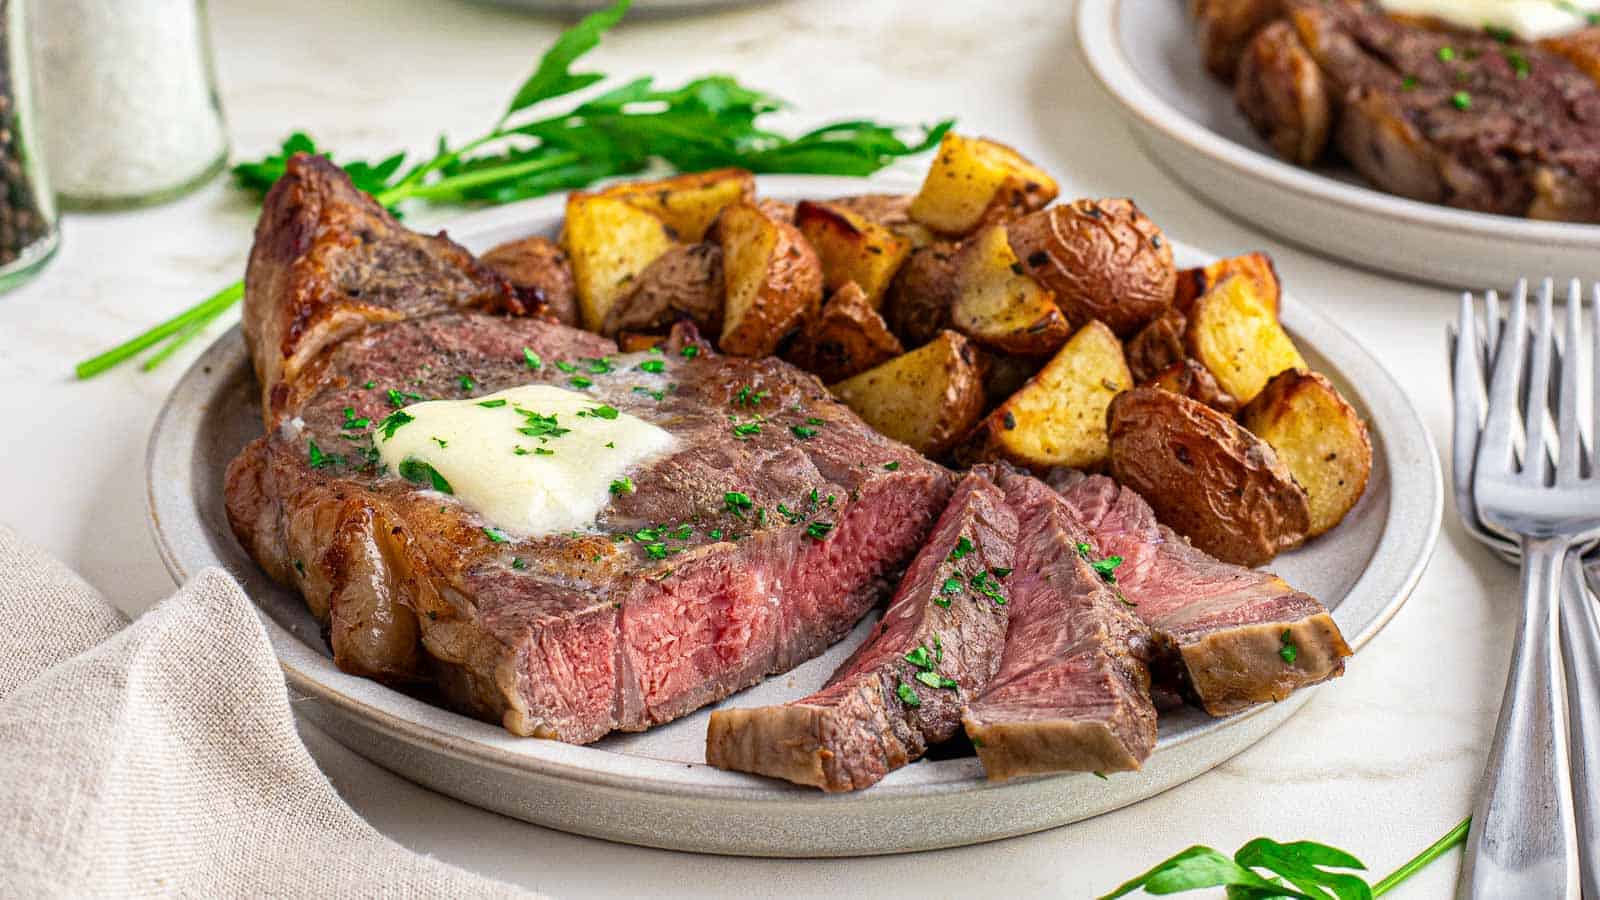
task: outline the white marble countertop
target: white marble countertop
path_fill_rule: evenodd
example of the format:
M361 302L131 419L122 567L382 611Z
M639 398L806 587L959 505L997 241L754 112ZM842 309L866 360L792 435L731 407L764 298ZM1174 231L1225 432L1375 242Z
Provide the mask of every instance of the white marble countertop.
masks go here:
M1492 729L1509 652L1516 573L1470 542L1449 510L1433 566L1405 609L1336 681L1271 737L1211 773L1146 802L1078 825L987 845L903 857L795 862L707 857L621 846L553 832L478 810L409 784L313 732L306 739L343 795L378 828L418 851L559 896L794 896L1082 896L1100 892L1185 846L1201 842L1229 852L1254 835L1315 839L1348 848L1382 875L1431 842L1467 813ZM965 131L1002 136L1061 178L1064 195L1132 195L1174 237L1219 253L1267 248L1294 294L1333 311L1405 384L1441 448L1450 445L1443 326L1455 306L1446 290L1406 284L1330 262L1223 218L1188 195L1144 157L1092 81L1075 48L1068 5L1042 0L978 6L967 2L798 0L697 18L629 23L586 62L616 74L653 73L667 80L724 70L794 101L796 123L857 115L922 122L954 114ZM161 400L203 341L152 375L128 366L86 384L71 380L71 365L198 300L241 274L255 213L250 201L220 181L179 202L149 211L69 217L60 254L40 279L0 299L0 518L33 536L133 613L172 590L145 526L143 468L145 439ZM491 121L558 26L550 21L450 0L211 0L221 89L238 153L255 156L297 127L350 154L427 146L441 129L460 136ZM1460 855L1452 855L1392 896L1447 897L1455 880Z

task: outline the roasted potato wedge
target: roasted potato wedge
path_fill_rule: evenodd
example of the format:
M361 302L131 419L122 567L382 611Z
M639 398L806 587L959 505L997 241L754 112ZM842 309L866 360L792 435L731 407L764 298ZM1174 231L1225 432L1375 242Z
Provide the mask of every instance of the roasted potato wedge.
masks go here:
M1171 247L1155 224L1128 199L1082 200L1029 214L1007 225L1011 246L1023 269L1056 297L1057 303L1074 327L1096 319L1105 322L1117 336L1130 336L1167 309L1173 302L1177 277Z
M943 138L921 188L911 203L908 211L911 218L940 234L958 236L969 234L986 224L1006 221L1045 206L1057 196L1059 189L1055 180L1008 145L982 138L971 138L947 132Z
M1186 339L1188 355L1198 361L1210 371L1222 388L1244 405L1253 400L1271 377L1287 369L1308 369L1307 364L1267 303L1261 298L1256 280L1240 275L1233 275L1223 279L1195 302L1190 314Z
M906 194L866 194L838 197L827 202L887 228L910 243L913 249L929 245L938 239L930 229L910 217L909 208L914 196Z
M709 228L723 209L733 202L755 200L755 180L753 174L741 169L725 168L709 171L685 174L654 180L622 183L601 190L594 195L621 199L654 215L668 226L679 240L692 243L704 240Z
M1004 352L1034 355L1052 354L1066 342L1072 332L1052 293L1024 273L1010 246L1005 224L989 225L960 247L955 260L955 296L949 311L951 326L986 347Z
M1119 395L1110 404L1108 419L1110 469L1114 480L1144 496L1160 520L1188 538L1195 546L1224 561L1249 566L1259 565L1305 541L1311 522L1307 496L1269 445L1227 416L1195 400L1160 388L1142 387Z
M1184 339L1188 318L1174 306L1169 308L1128 340L1124 349L1130 370L1136 383L1141 384L1148 382L1186 358Z
M1197 25L1197 34L1206 68L1223 81L1232 82L1240 59L1251 40L1259 30L1283 14L1283 0L1193 0L1192 7Z
M1372 448L1367 429L1358 414L1323 375L1289 369L1275 376L1240 415L1242 425L1271 445L1307 495L1310 514L1309 536L1321 535L1339 523L1364 493L1372 465Z
M818 312L822 295L822 271L816 252L793 225L775 220L754 204L742 201L724 208L716 227L722 253L725 290L725 307L719 347L723 353L754 357L771 356L781 343Z
M1282 19L1267 26L1255 35L1239 62L1235 90L1236 103L1255 129L1282 158L1299 165L1310 166L1322 157L1329 141L1334 108L1329 86L1321 69L1301 42L1293 25Z
M1209 371L1193 359L1182 359L1150 381L1149 385L1186 396L1230 416L1239 411L1238 401L1221 388Z
M946 330L925 345L830 387L830 391L877 431L933 457L944 453L971 428L983 411L984 396L977 350L964 336Z
M1102 322L1092 322L1080 329L1032 379L991 413L974 430L956 455L965 464L1001 458L1018 465L1040 471L1054 467L1097 468L1107 460L1106 411L1114 396L1133 387L1120 342Z
M639 274L628 293L611 305L599 330L603 335L614 336L623 331L644 332L665 331L672 323L686 318L692 320L704 334L717 334L722 326L725 290L721 247L715 244L702 242L696 244L675 246L656 259Z
M518 297L528 309L543 313L567 325L578 325L578 302L571 265L567 255L555 242L543 237L533 236L500 244L484 254L480 260L506 279L512 286Z
M900 342L888 329L882 318L854 282L848 282L833 293L823 305L820 315L808 324L782 356L785 360L817 376L827 383L841 381L880 364L905 352Z
M1205 267L1183 270L1178 273L1174 304L1185 316L1191 311L1194 301L1229 275L1243 275L1256 281L1259 299L1270 307L1274 315L1278 315L1281 303L1281 282L1269 255L1261 252L1253 252L1239 256L1221 259Z
M563 235L564 247L570 258L583 328L593 331L599 330L613 304L632 289L634 283L650 264L678 244L671 229L653 214L619 198L575 194L568 197Z
M821 262L825 291L836 291L849 282L856 284L869 305L875 309L881 306L884 293L911 249L910 243L887 228L836 205L804 201L797 205L793 223L813 246Z
M955 261L958 245L947 242L938 242L913 251L891 284L883 308L884 317L891 329L907 347L917 347L931 340L950 325L950 307L955 297Z

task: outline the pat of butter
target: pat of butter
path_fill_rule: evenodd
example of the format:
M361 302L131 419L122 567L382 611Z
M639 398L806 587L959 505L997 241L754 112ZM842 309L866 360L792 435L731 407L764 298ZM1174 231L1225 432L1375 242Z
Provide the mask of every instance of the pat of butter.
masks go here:
M1588 25L1588 14L1600 11L1600 0L1379 0L1386 12L1429 16L1468 30L1494 29L1506 31L1523 40L1534 41L1575 31Z
M428 465L461 502L507 533L524 537L580 529L590 526L612 497L614 481L618 490L628 490L627 472L671 449L675 439L671 433L582 393L544 385L528 385L466 400L419 402L399 411L410 418L391 430L380 426L374 440L386 468L426 487L435 482Z

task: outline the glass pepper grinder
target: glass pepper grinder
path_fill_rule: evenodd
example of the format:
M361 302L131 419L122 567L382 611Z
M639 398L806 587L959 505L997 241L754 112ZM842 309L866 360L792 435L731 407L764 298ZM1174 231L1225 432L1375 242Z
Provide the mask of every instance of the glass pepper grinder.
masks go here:
M173 200L210 180L227 164L227 133L217 93L204 0L34 0L32 29L46 160L62 204L73 209L108 209L133 207Z
M60 236L55 201L37 145L38 138L33 97L25 3L21 0L0 0L0 290L7 290L27 280L53 256Z

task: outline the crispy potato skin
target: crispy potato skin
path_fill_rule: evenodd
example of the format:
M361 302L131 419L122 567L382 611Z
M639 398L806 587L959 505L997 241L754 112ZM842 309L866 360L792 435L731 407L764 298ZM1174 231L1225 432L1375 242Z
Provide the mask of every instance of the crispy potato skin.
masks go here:
M694 173L688 173L655 180L620 183L590 194L621 199L654 215L669 227L677 239L691 243L701 241L723 208L733 202L754 200L755 194L755 181L752 173L735 167Z
M950 325L950 309L955 297L955 260L959 245L952 242L937 242L913 251L901 268L887 292L883 309L885 320L906 347L918 347L930 341Z
M1188 397L1230 416L1237 413L1240 405L1237 400L1220 387L1208 370L1192 359L1182 359L1147 383L1152 386Z
M1114 396L1133 387L1120 343L1104 324L1097 321L1082 327L1042 369L980 422L955 454L964 465L998 458L1040 472L1056 467L1099 468L1105 464L1108 452L1106 423L1107 408Z
M984 395L977 349L964 337L952 331L943 331L931 342L830 387L830 391L882 434L905 443L928 456L938 457L948 451L983 413Z
M1115 397L1108 411L1110 474L1121 484L1138 492L1149 502L1159 520L1186 536L1195 546L1222 560L1253 567L1303 543L1311 526L1307 496L1269 445L1228 417L1193 399L1154 387L1141 387Z
M1333 106L1322 71L1301 42L1295 29L1289 22L1280 20L1272 23L1256 34L1239 62L1235 93L1237 105L1255 129L1283 159L1308 167L1321 157L1328 143L1333 117Z
M819 377L826 383L841 381L874 367L904 352L901 343L889 330L881 317L854 282L848 282L824 303L820 315L809 323L782 356L785 360Z
M988 349L1027 355L1054 354L1074 333L1051 293L1025 273L1010 247L1005 224L989 225L962 245L955 262L955 298L950 308L950 325Z
M500 244L482 255L480 260L507 280L512 286L518 298L533 315L546 315L564 324L575 326L578 322L578 303L570 262L565 252L554 242L544 237L533 236Z
M605 336L614 336L623 331L644 332L664 332L672 323L684 319L692 320L704 334L717 334L722 326L725 290L721 247L715 244L704 242L674 247L650 263L634 281L632 289L610 307L599 330Z
M1229 275L1243 275L1255 281L1257 290L1255 296L1272 310L1274 315L1278 315L1281 303L1281 281L1270 256L1262 252L1254 252L1238 256L1221 259L1205 267L1182 270L1178 273L1174 304L1185 315L1190 314L1194 302Z
M832 199L829 203L855 214L869 221L885 227L907 241L913 249L926 246L939 239L932 230L910 218L909 210L914 195L894 194L863 194L845 196Z
M1197 25L1197 34L1206 68L1222 81L1232 82L1240 59L1256 32L1283 15L1283 0L1193 0L1192 9Z
M1195 302L1191 310L1186 338L1187 354L1205 366L1223 389L1243 403L1252 401L1271 377L1287 369L1309 369L1308 365L1280 324L1275 313L1259 295L1257 282L1243 275L1229 275Z
M1309 536L1317 536L1336 526L1357 502L1366 488L1372 465L1372 448L1367 429L1358 414L1323 375L1290 369L1275 376L1240 415L1242 424L1273 447L1307 495L1310 508Z
M1011 220L1045 206L1057 196L1059 189L1054 179L1006 144L983 138L970 138L949 131L943 138L921 188L909 206L910 217L938 234L954 237L967 235L986 225Z
M1184 335L1187 327L1187 318L1174 305L1155 318L1126 342L1125 351L1130 371L1136 383L1143 384L1156 378L1162 373L1185 359Z
M580 320L587 330L598 331L612 305L632 290L633 283L649 265L678 244L673 231L653 214L620 198L575 193L568 197L562 243L570 258L579 305Z
M820 261L811 246L792 224L775 220L754 204L740 201L724 209L716 227L722 251L726 302L719 349L726 354L755 357L769 356L806 321L816 315L821 303L823 279Z
M803 200L795 209L794 223L816 251L821 262L825 291L836 291L848 283L856 284L867 302L875 309L881 306L884 293L911 249L910 243L890 230L838 205Z
M1129 337L1173 303L1177 278L1171 247L1157 226L1128 199L1084 200L1026 215L1008 226L1011 246L1025 271L1056 296L1057 303L1074 327L1096 319L1105 322L1118 336Z

